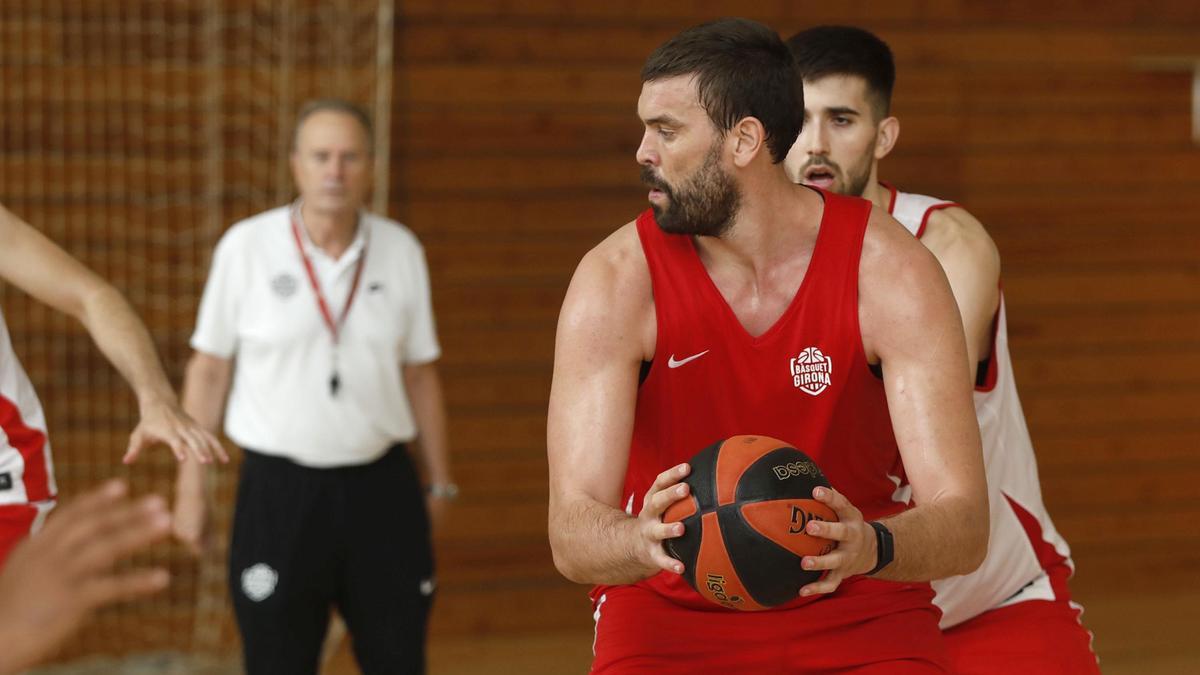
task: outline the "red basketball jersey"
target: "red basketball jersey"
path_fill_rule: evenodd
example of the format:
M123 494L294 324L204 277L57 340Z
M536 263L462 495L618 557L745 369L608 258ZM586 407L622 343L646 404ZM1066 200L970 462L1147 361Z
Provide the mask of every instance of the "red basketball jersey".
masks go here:
M821 192L825 205L809 268L791 304L772 327L756 338L747 333L709 276L689 236L662 233L649 210L640 215L636 224L651 276L657 321L657 340L653 362L639 390L633 435L623 494L628 512L635 513L656 476L717 440L740 434L765 435L785 441L812 457L835 487L872 520L901 511L907 506L895 500L899 459L882 381L872 373L865 357L859 325L858 300L859 259L871 204L864 200ZM682 606L720 610L697 594L680 576L664 572L639 584ZM846 581L835 596L860 583L855 593L889 594L907 589L901 607L928 600L932 592L912 594L913 586L856 577ZM800 598L775 609L789 609L813 600Z

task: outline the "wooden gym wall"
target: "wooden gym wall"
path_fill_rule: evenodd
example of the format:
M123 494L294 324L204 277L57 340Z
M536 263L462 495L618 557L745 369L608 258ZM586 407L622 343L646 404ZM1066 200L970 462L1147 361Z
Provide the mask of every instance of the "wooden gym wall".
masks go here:
M439 540L442 587L434 623L435 634L589 625L590 612L583 588L564 582L553 569L546 540L545 420L557 310L580 255L646 206L633 155L642 132L635 115L641 63L655 46L685 26L725 15L743 15L766 22L785 35L821 23L853 23L874 30L892 45L900 73L893 106L903 126L898 146L881 174L906 190L959 200L988 227L1001 250L1016 372L1039 458L1046 503L1076 553L1081 597L1118 576L1123 584L1169 585L1200 561L1200 395L1200 148L1190 141L1190 72L1156 72L1137 65L1144 56L1200 56L1200 8L1193 3L975 3L957 0L829 4L791 2L476 1L451 3L422 0L403 3L398 14L392 210L423 238L431 264L450 409L455 465L465 494Z
M458 477L465 493L438 539L442 584L434 621L434 635L588 626L591 614L582 588L563 581L553 569L546 540L545 414L557 310L579 256L645 206L633 157L641 131L635 112L641 62L657 44L689 24L737 13L765 21L785 35L817 23L855 23L876 31L894 47L900 72L894 104L903 132L883 175L905 189L960 200L990 228L1003 256L1012 348L1051 512L1075 550L1081 590L1101 593L1109 583L1170 587L1200 564L1200 269L1200 149L1190 141L1190 72L1165 72L1138 65L1144 56L1200 57L1200 7L1184 0L1056 3L919 0L873 3L502 0L411 1L397 4L391 210L423 238L431 264ZM356 83L375 66L369 54L339 71L324 29L349 30L319 12L376 6L366 1L51 2L10 0L0 21L0 199L124 289L146 319L177 382L211 248L228 222L285 199L286 109L302 96L333 93L370 101L369 89L325 92L313 86L350 70ZM46 403L65 493L110 475L135 415L127 392L78 327L14 293L5 293L4 305L19 352ZM197 597L207 598L204 612L221 612L221 560L211 560L206 580L174 549L163 554L177 575L173 592L148 606L104 614L68 652L174 647L208 650L229 640L228 624L212 635L194 613ZM169 489L173 467L164 455L128 472L138 491ZM215 165L204 154L213 114L223 117L216 132L231 152ZM201 74L216 66L237 85L210 92ZM301 38L261 44L264 27ZM212 61L213 34L229 55ZM291 57L291 75L276 68Z

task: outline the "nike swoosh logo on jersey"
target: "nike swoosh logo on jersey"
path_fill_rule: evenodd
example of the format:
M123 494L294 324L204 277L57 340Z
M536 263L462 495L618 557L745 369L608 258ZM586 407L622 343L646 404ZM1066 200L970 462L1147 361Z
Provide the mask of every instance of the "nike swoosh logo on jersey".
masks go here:
M673 354L668 358L668 367L672 369L677 368L697 359L707 354L710 350L706 350L702 352L680 360L676 360Z

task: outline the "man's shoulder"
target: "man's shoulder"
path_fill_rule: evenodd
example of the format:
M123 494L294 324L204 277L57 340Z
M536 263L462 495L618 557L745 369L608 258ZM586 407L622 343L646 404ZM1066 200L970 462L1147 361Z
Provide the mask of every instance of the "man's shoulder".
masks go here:
M241 256L252 250L263 249L264 238L279 237L287 233L288 222L288 207L277 207L235 222L221 236L221 240L217 242L216 255L224 257L233 256ZM266 246L266 249L274 249L274 246Z
M573 276L569 298L587 299L584 304L591 306L591 301L600 301L600 306L623 305L630 303L639 304L650 297L651 281L649 269L635 223L631 222L616 230L587 252L581 259Z
M612 233L586 253L581 260L577 272L589 276L599 276L610 282L624 281L635 282L641 279L649 279L646 258L637 229L636 220L622 226Z
M944 207L937 209L929 214L927 225L927 231L932 232L939 231L960 236L971 236L986 235L986 229L979 220L962 206L956 203L951 203Z
M262 237L280 233L286 231L289 220L289 206L280 206L248 217L237 221L226 230L221 239L220 247L229 248L245 246Z
M652 284L649 270L635 223L631 222L618 229L586 253L581 260L570 283L559 319L559 336L571 339L598 340L611 347L626 350L640 359L653 354L653 339L647 337L654 324ZM632 340L628 339L630 335L641 336Z
M998 250L983 224L962 206L956 205L931 212L921 241L941 259L945 253L957 251L959 255L987 258L999 257Z
M231 226L230 230L261 230L276 227L282 224L286 225L289 221L290 205L283 205L250 216L236 222Z
M930 249L914 237L906 228L884 209L876 206L872 208L864 236L859 265L859 279L860 289L878 284L885 286L902 285L914 283L919 286L927 281L926 277L932 270L940 270L938 263Z
M382 215L369 212L363 212L364 223L370 228L371 246L383 246L398 249L409 252L419 252L423 249L420 241L414 232L402 223Z
M931 230L938 229L948 232L971 235L986 231L980 221L956 201L940 197L900 191L888 185L894 195L890 214L913 233L922 237Z
M894 214L878 206L872 205L864 234L863 251L864 258L878 249L880 253L891 255L898 251L918 250L922 248L912 234L909 227Z

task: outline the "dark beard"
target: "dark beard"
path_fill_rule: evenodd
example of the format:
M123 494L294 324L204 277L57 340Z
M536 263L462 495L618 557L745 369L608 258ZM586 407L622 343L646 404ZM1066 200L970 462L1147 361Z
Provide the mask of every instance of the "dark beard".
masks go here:
M867 170L859 176L851 176L847 175L847 182L845 194L857 197L863 197L866 188L870 180L870 171L869 164Z
M657 224L665 233L718 237L724 234L729 230L740 207L741 193L729 175L723 171L719 165L720 143L716 142L710 150L702 166L676 190L656 176L650 167L643 166L641 174L642 180L647 186L663 191L669 201L665 208L656 204L651 205Z

